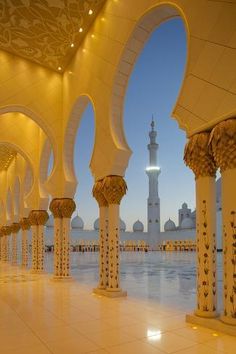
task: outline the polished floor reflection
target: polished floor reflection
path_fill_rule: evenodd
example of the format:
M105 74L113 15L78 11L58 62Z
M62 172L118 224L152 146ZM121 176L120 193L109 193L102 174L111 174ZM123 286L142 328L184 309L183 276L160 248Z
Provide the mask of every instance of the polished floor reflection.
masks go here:
M145 254L131 253L122 254L122 269L121 273L122 287L128 291L128 298L110 299L92 294L91 289L96 284L97 270L97 254L72 254L72 260L74 281L61 283L53 281L51 274L35 275L16 267L0 263L0 354L78 354L82 353L113 354L166 354L170 353L187 354L213 354L218 353L235 354L236 338L186 323L185 318L186 309L194 307L195 284L194 254L158 253ZM52 264L52 255L46 254L47 266L50 271Z

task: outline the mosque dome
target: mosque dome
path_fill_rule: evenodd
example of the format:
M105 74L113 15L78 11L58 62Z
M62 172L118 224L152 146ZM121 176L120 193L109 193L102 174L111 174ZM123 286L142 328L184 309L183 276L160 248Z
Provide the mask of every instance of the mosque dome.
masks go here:
M45 226L48 228L53 228L54 226L54 219L53 214L51 214L48 220L49 221L47 221Z
M125 231L126 229L126 225L123 220L120 219L120 231ZM94 230L98 231L99 229L99 218L97 218L94 223Z
M138 220L133 224L133 231L136 232L143 232L144 230L144 226L142 222Z
M167 231L174 231L176 230L176 226L174 222L175 221L173 221L169 218L164 225L164 230Z
M71 224L71 228L74 229L81 229L81 231L84 227L84 223L82 219L82 218L77 215L72 219Z
M188 217L187 217L185 218L184 218L181 224L181 229L190 229L194 228L194 224L192 219Z
M99 218L97 218L94 222L94 230L98 231L99 229Z
M187 209L188 207L187 203L183 203L182 205L182 209Z

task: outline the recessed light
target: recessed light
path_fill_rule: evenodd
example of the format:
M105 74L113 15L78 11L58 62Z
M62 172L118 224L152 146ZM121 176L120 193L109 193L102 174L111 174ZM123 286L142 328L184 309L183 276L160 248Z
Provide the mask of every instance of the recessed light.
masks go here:
M88 13L90 15L92 15L93 14L93 10L91 8Z
M93 38L96 36L93 34L90 36Z
M72 49L74 47L74 43L71 43L70 47L71 46Z
M81 26L79 29L80 34L82 31L83 33L83 28Z
M100 19L103 21L105 21L105 18L103 17Z
M59 66L58 69L60 71L63 69Z
M86 49L83 49L82 52L85 53L86 51Z

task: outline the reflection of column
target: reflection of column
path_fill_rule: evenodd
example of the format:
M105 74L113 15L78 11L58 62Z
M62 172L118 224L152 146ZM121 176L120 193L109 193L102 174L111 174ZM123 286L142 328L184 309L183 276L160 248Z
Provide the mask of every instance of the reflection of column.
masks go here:
M0 229L2 230L3 238L3 252L2 261L4 262L8 262L10 257L9 256L9 236L11 233L11 226L4 226Z
M44 226L48 219L48 213L44 210L32 210L29 215L29 221L32 226L32 271L36 273L42 273L44 270Z
M14 223L11 225L12 233L12 261L11 259L12 265L17 265L17 234L20 229L20 224L18 223Z
M223 301L224 305L224 312L222 317L222 321L231 325L236 325L236 119L229 119L218 124L213 130L211 134L211 146L216 164L220 168L222 179L222 205L223 235L223 254L224 276L223 285L224 297Z
M53 214L54 218L54 279L57 280L57 279L62 280L70 278L70 220L73 213L76 207L75 203L73 199L67 198L56 198L51 201L50 205L50 209Z
M28 231L30 228L30 223L28 218L23 218L20 220L20 224L22 231L22 267L27 267L28 265Z
M119 245L119 206L122 198L126 192L127 188L126 184L124 180L121 176L106 176L103 181L103 193L109 205L108 210L108 218L109 222L108 226L109 240L109 275L107 291L112 296L121 296L126 295L126 292L122 292L120 285L119 272L120 274Z
M3 243L4 245L3 238L4 237L1 227L0 230L0 261L3 261L3 255L4 257L3 248Z
M109 259L108 254L109 256L108 239L108 204L102 192L102 181L97 181L94 186L92 192L94 197L97 201L99 206L99 241L100 245L99 260L99 280L98 289L105 289L108 285L109 263Z
M184 161L194 172L196 180L196 212L197 263L197 307L195 314L202 317L216 317L216 206L215 183L215 179L216 167L212 156L210 155L208 146L209 138L209 133L204 132L195 135L190 139L185 148Z

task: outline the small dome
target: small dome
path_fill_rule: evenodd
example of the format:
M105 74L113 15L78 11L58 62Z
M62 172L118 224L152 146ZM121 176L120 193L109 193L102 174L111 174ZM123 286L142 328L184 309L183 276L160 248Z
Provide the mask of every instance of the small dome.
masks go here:
M120 231L125 231L126 229L126 225L123 220L120 219ZM99 229L99 218L97 218L94 223L94 230L98 231Z
M77 215L72 219L71 224L71 228L74 229L81 229L81 231L84 227L84 223L82 219L82 218Z
M99 218L97 218L94 223L94 230L98 231L99 229Z
M54 226L54 218L52 214L51 214L48 220L49 221L47 221L45 226L48 228L53 228Z
M182 205L182 209L187 209L188 207L187 203L183 203Z
M144 231L144 227L143 223L138 220L133 224L133 231L136 232L142 232Z
M164 225L164 230L167 231L174 231L176 230L176 226L174 222L175 221L173 221L169 218Z
M124 221L120 218L120 231L121 231L125 232L126 228L126 225Z
M194 228L194 224L192 219L188 217L187 217L185 218L184 218L181 224L181 229L190 229Z

